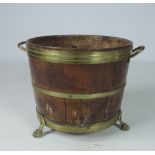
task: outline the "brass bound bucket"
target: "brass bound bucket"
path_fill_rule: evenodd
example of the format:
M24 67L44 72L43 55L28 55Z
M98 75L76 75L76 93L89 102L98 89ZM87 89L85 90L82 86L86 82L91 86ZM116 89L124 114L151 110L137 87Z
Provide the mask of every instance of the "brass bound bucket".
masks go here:
M43 127L46 126L54 130L73 133L88 133L101 130L115 124L122 130L128 130L129 126L121 120L121 102L126 81L127 72L130 59L144 50L144 46L140 46L134 49L131 41L125 39L114 37L91 35L57 35L53 36L46 36L33 38L18 44L18 47L23 50L28 54L34 92L37 105L36 106L37 113L40 123L39 128L34 131L33 136L39 138L42 134ZM26 47L21 46L26 43Z

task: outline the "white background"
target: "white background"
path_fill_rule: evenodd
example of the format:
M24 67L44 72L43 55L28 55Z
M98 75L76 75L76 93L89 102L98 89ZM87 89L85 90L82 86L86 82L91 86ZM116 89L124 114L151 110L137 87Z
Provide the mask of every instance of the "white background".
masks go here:
M0 4L0 130L0 150L155 150L155 112L154 114L155 106L155 68L155 38L155 4ZM133 59L130 64L126 89L123 99L123 119L129 123L131 127L130 131L126 132L120 131L116 127L112 127L106 130L96 133L84 135L79 135L67 134L56 132L50 132L39 139L35 139L31 136L32 132L38 125L38 121L35 114L35 103L32 89L28 63L26 54L19 50L16 46L17 43L33 37L45 35L53 35L55 34L90 34L107 35L121 37L129 39L133 41L135 47L143 44L146 48L144 52ZM46 129L45 132L50 130Z

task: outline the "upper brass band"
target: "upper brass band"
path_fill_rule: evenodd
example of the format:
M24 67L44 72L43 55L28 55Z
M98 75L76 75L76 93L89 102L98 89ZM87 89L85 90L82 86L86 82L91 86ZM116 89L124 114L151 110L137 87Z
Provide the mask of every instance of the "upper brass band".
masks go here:
M130 58L130 57L132 53L132 49L131 47L129 48L116 50L108 51L89 51L79 52L75 51L71 52L67 51L62 51L50 49L36 48L36 49L29 46L28 49L28 54L29 56L43 61L55 63L74 64L95 64L106 63L115 62Z
M57 92L45 89L39 87L34 84L33 85L34 91L35 91L42 94L54 97L69 99L82 99L84 100L89 99L100 98L109 96L116 95L122 92L124 88L125 85L124 85L121 87L114 90L109 91L100 93L86 94L81 94L69 93Z

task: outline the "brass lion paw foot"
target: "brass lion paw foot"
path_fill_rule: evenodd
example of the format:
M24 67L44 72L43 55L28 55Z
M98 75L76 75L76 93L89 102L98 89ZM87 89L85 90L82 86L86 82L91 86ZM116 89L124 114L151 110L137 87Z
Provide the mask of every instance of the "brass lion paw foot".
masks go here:
M130 128L129 125L127 123L123 122L121 116L122 118L122 112L120 110L118 118L119 124L115 124L115 126L116 126L120 129L124 131L130 130L128 129Z
M45 120L43 116L41 115L40 114L39 121L40 119L40 124L39 128L34 131L33 133L33 137L38 138L42 136L42 132L45 125Z
M33 133L33 137L38 138L40 138L42 135L42 131L40 129L36 129Z
M129 130L129 125L125 123L123 123L120 125L120 129L123 130Z
M129 130L130 126L129 128L129 125L123 122L124 123L116 124L114 125L117 126L120 130L124 130L125 131Z

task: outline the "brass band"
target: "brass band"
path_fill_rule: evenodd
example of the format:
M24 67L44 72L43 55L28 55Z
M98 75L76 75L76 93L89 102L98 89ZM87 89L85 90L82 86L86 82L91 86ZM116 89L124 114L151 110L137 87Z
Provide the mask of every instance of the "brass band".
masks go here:
M95 51L91 52L85 51L81 53L82 52L77 52L61 51L49 49L37 48L28 47L28 54L29 56L43 61L55 63L74 64L95 64L106 63L115 62L130 58L132 52L132 48L120 49L121 50L103 51Z
M84 99L82 100L89 99L100 98L109 96L116 95L123 91L124 87L124 85L121 87L117 89L111 91L99 93L89 94L80 94L68 93L56 92L44 89L39 87L34 84L33 85L34 91L39 92L37 93L42 93L42 94L54 97L62 98L71 99Z
M104 122L101 122L97 123L87 126L83 127L82 125L80 126L75 126L64 124L66 125L61 125L53 122L44 117L38 112L37 111L38 120L39 118L40 122L43 117L45 121L45 125L50 128L58 131L72 133L87 133L96 132L103 129L107 128L113 125L114 124L115 124L119 117L119 113L118 113L113 117L109 120Z

